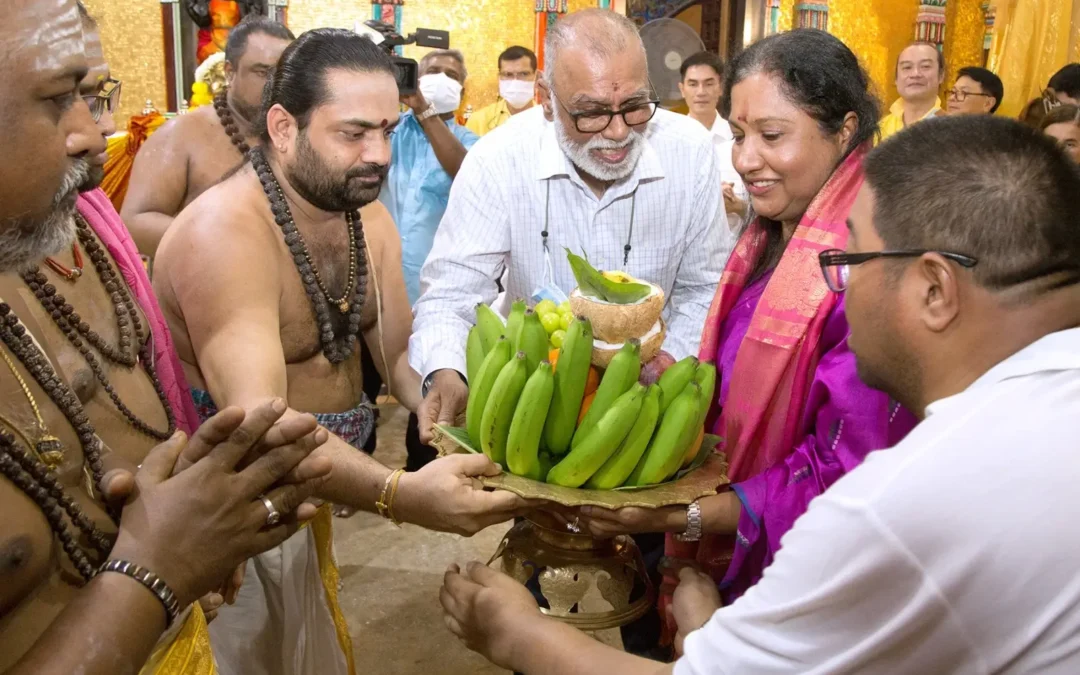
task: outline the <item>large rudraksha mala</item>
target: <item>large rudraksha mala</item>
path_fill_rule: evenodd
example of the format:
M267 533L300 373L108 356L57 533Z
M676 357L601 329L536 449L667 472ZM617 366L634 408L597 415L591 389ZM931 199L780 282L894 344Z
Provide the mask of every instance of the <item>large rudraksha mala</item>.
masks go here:
M304 240L297 228L290 209L278 182L261 148L255 148L248 154L268 200L276 223L280 227L299 274L301 282L312 305L324 355L334 365L349 359L356 348L361 322L361 312L367 285L367 269L366 250L360 212L346 212L350 244L349 280L342 298L333 298L314 264ZM339 335L335 329L332 311L347 317L347 327L344 335Z
M223 90L214 97L213 105L222 126L232 143L240 153L242 155L247 156L250 151L250 147L240 132L227 103L227 90Z

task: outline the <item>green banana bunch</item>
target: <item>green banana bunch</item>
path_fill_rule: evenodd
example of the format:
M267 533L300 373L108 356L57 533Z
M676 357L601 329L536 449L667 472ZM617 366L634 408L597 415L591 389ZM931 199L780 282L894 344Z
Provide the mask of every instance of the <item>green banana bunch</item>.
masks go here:
M615 401L638 381L641 369L640 352L640 343L636 338L627 341L611 360L602 378L591 405L579 425L574 435L571 447L576 448L587 436Z
M495 464L505 464L508 435L519 399L527 381L526 368L526 357L524 352L517 352L516 356L507 363L500 372L490 392L482 417L480 438L482 450Z
M469 331L466 347L466 367L468 384L471 386L476 383L476 377L486 355L481 340L479 327L475 325Z
M500 336L504 336L506 328L501 317L490 307L480 302L476 307L476 324L480 329L481 342L486 353L490 352L493 347Z
M524 312L518 340L515 344L516 350L525 352L527 359L527 373L533 374L541 361L547 358L549 340L548 335L541 322L539 316L530 308Z
M660 415L664 415L668 407L694 378L699 363L697 357L689 356L667 368L657 382L662 391L660 406Z
M554 376L552 367L549 361L543 359L526 382L517 403L509 430L506 446L506 464L512 474L535 478L540 472L539 445L554 390Z
M577 317L570 325L560 353L554 376L554 394L544 429L544 445L556 457L564 455L569 449L583 398L592 357L593 339L591 322L585 317Z
M653 288L647 284L633 281L627 282L612 281L597 270L585 259L572 253L569 249L566 249L568 260L575 278L582 293L589 297L615 304L632 304L640 301L649 296Z
M630 476L627 485L644 486L663 482L678 470L689 444L693 442L698 429L695 425L701 405L701 386L692 381L672 402L664 415L648 449Z
M617 399L593 430L579 445L549 471L546 482L562 486L576 488L585 483L617 450L629 433L639 415L645 396L645 386L636 383L632 388Z
M473 444L480 448L481 438L482 419L489 396L500 372L510 359L510 343L505 337L500 337L485 358L476 375L476 380L470 383L469 394L466 410L466 425L469 436Z
M659 405L662 392L656 383L648 388L637 418L627 436L617 450L586 483L585 487L593 489L609 490L623 485L634 470L647 448L655 430L659 417Z
M511 306L511 310L507 319L505 329L505 334L515 351L520 351L519 342L521 330L526 309L526 302L522 299L518 299L513 302Z

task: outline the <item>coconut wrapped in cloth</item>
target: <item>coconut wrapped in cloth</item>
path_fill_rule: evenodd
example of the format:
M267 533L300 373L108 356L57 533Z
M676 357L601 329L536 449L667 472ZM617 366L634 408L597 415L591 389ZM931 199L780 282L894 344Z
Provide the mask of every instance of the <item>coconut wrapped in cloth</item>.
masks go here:
M592 324L594 340L593 365L604 369L627 340L635 338L641 342L641 360L647 363L660 352L666 333L666 327L661 318L665 297L662 289L654 284L636 279L625 273L614 271L601 272L592 267L586 259L567 251L567 256L579 286L570 294L570 303L574 315L588 317Z

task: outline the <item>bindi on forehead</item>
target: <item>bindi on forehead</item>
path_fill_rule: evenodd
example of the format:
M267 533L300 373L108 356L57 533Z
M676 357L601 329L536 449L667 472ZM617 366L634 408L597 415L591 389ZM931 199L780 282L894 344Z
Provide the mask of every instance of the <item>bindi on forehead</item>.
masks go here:
M389 124L389 120L388 119L384 119L380 122L379 126L381 129L385 129Z

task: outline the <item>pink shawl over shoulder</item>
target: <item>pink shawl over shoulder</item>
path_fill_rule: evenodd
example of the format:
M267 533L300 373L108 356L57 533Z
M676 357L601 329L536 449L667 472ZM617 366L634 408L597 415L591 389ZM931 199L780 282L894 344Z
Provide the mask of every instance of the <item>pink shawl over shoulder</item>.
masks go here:
M173 410L178 427L190 435L200 425L179 358L176 353L168 326L156 299L138 251L128 231L107 195L99 189L80 195L77 206L79 212L101 240L112 256L135 300L143 311L150 328L156 373Z

